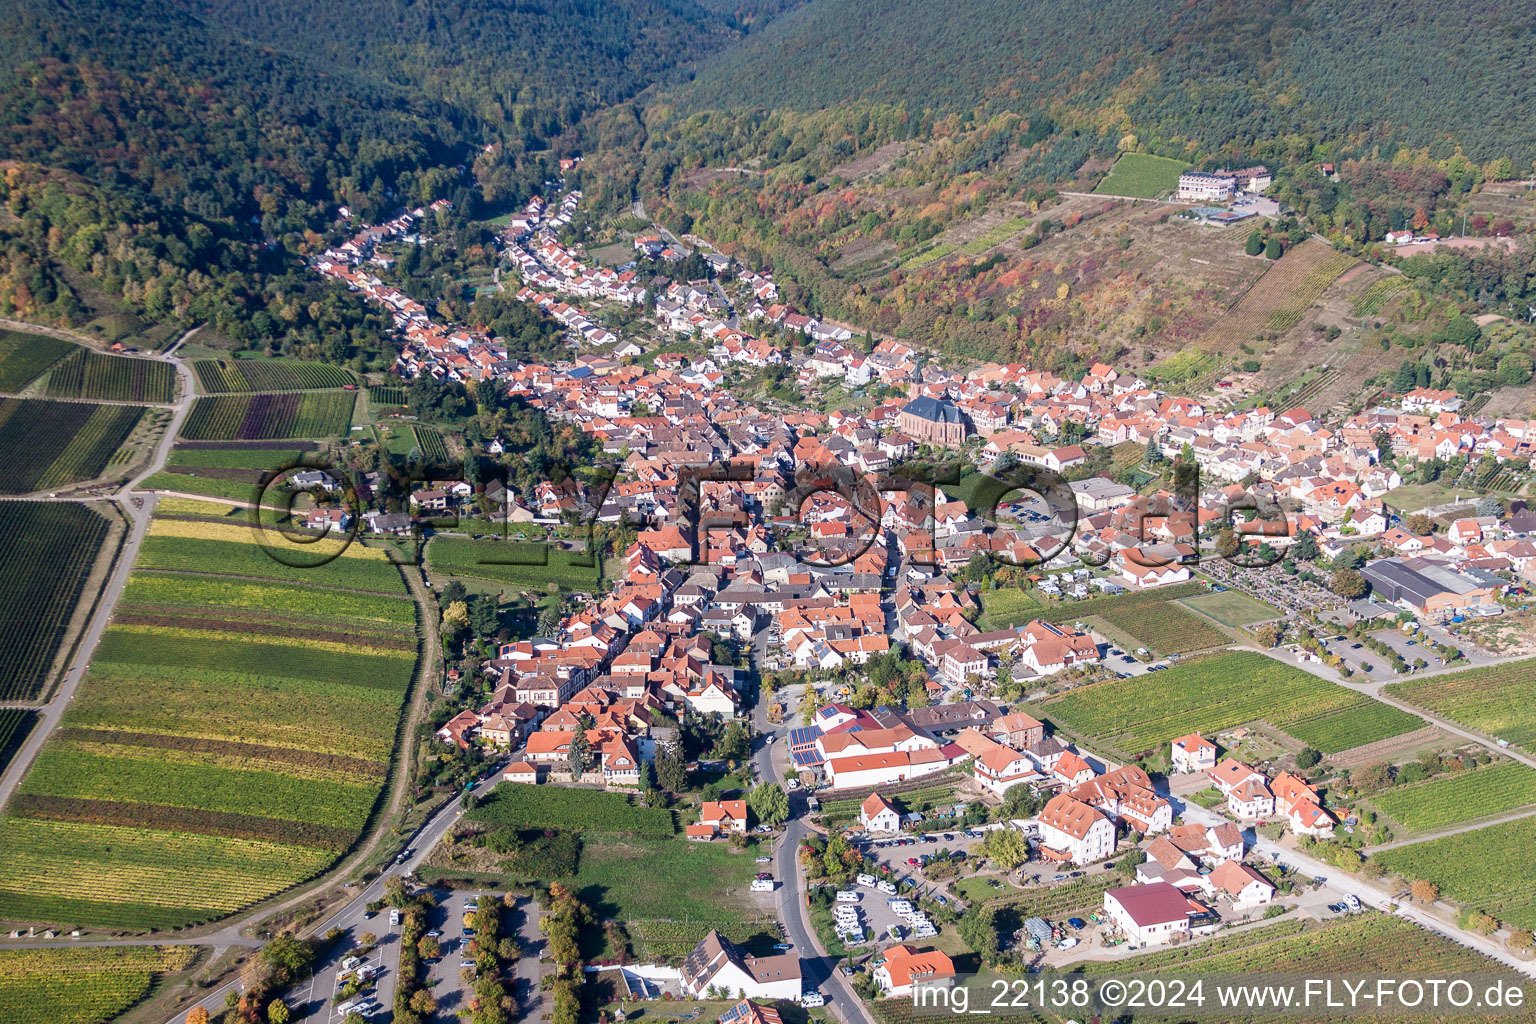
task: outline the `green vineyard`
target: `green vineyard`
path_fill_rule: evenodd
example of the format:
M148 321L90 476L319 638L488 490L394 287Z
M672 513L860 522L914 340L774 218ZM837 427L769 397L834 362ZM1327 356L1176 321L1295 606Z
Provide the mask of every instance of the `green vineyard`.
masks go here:
M142 407L24 399L0 399L0 450L10 452L11 468L0 482L0 493L21 494L93 479L102 474L113 455L131 433L144 411Z
M6 502L0 502L0 535L7 539L0 547L0 701L35 699L42 691L108 529L108 521L87 506L71 503Z
M46 392L49 397L72 398L131 402L170 403L174 397L176 374L173 364L163 361L102 354L92 350L81 349L52 370L48 378Z
M285 391L336 388L354 384L356 379L348 370L330 364L289 360L247 359L199 359L191 362L201 390L212 395L236 392Z
M356 397L354 392L341 391L315 392L271 394L225 395L198 398L184 425L181 436L189 440L265 440L295 438L319 438L347 434Z

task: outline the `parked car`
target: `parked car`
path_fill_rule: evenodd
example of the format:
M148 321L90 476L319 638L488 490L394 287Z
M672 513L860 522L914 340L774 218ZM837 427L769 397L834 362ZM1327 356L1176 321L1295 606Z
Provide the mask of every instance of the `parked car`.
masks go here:
M802 1007L808 1008L821 1007L825 1005L825 997L818 992L812 991L803 994L801 1000Z
M763 863L771 863L772 859L770 856L760 856L756 858L756 863L762 864Z

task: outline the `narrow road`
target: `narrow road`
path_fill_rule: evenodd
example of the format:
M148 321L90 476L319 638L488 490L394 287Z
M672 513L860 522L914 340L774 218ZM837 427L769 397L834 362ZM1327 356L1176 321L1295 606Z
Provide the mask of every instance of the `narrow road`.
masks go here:
M836 962L821 945L812 926L805 893L805 881L797 853L804 838L812 831L800 820L807 807L803 791L790 792L791 817L774 852L774 874L781 884L776 896L779 915L788 938L801 960L803 989L822 991L827 1005L847 1024L873 1024L872 1018L845 978L835 970ZM788 735L796 718L787 710L782 723L776 727L767 721L768 695L760 690L752 716L757 745L753 758L760 781L783 783L786 774L778 761L788 758ZM753 660L759 678L767 647L767 628L753 637Z
M1365 879L1312 858L1299 851L1245 831L1245 839L1252 836L1250 849L1259 853L1264 861L1291 867L1304 876L1325 878L1324 888L1343 896L1354 895L1365 905L1384 910L1391 901L1392 894ZM1401 904L1395 913L1425 928L1495 960L1527 976L1536 977L1536 963L1522 961L1511 954L1497 941L1462 930L1417 907ZM1191 801L1183 801L1182 814L1186 820L1206 824L1225 824L1230 820Z
M1479 744L1530 767L1536 767L1536 757L1510 747L1500 747L1493 737L1477 732L1418 706L1385 695L1382 691L1384 687L1392 683L1450 674L1525 659L1529 655L1513 655L1490 658L1474 666L1454 664L1415 673L1400 679L1387 679L1358 682L1344 679L1332 669L1314 662L1301 662L1278 649L1262 649L1262 653L1284 664L1301 669L1317 677L1347 688L1402 711L1412 714L1449 733Z
M143 480L162 469L195 395L194 377L184 363L168 354L152 357L172 362L182 380L181 393L165 432L146 468L136 477L128 481L114 496L126 519L128 533L98 601L95 612L85 627L73 659L67 667L52 699L40 709L38 721L0 778L0 807L8 801L63 715L74 695L121 595L148 528L155 501L154 495L137 495L134 490ZM193 328L177 342L177 346L197 329Z
M382 898L387 880L393 876L413 874L433 848L461 817L463 813L458 799L445 804L405 841L411 854L405 861L392 863L372 882L358 891L346 904L300 933L300 937L322 935L334 926L352 934L352 943L338 942L315 965L315 976L323 978L329 972L333 977L336 965L363 931L384 932L388 930L386 916L366 917L368 903ZM240 990L240 980L236 978L209 991L200 1001L180 1008L167 1024L183 1024L186 1014L195 1006L201 1006L213 1013L223 1009L225 993ZM502 765L499 761L490 775L475 786L474 793L479 798L486 796L499 780ZM204 944L222 943L223 932L194 941ZM276 908L262 915L267 916L282 908ZM312 983L307 981L303 987L307 990ZM43 944L31 943L29 949ZM64 945L70 943L49 943L49 945Z
M1528 807L1524 809L1491 818L1487 818L1455 827L1420 834L1414 837L1393 841L1375 846L1363 848L1365 853L1369 854L1479 830L1529 817L1536 816L1536 807Z

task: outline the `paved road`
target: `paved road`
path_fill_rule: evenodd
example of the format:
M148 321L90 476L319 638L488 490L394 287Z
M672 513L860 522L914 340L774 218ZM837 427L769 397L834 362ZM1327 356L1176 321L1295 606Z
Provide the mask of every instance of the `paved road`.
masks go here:
M791 816L774 852L773 873L781 884L775 895L779 916L784 926L786 937L800 957L804 990L820 990L830 1007L845 1024L874 1024L871 1017L844 977L835 971L836 962L816 940L805 898L805 882L797 854L802 841L811 832L802 819L807 807L803 791L790 793ZM788 756L787 735L798 720L794 712L786 712L782 725L774 726L767 721L767 694L760 694L753 716L756 748L753 758L759 780L783 783ZM754 636L754 660L759 667L767 648L767 629ZM790 694L803 694L805 687L801 684L789 688Z
M1526 809L1491 818L1487 818L1461 826L1423 833L1411 838L1397 840L1379 845L1365 848L1366 853L1371 854L1404 846L1478 830L1530 817L1536 816L1536 807L1527 807Z
M1300 662L1285 649L1266 649L1261 652L1276 660L1301 669L1313 675L1364 694L1378 701L1414 715L1447 732L1482 745L1512 759L1532 767L1536 767L1536 757L1521 752L1511 747L1499 747L1494 737L1474 731L1422 708L1386 695L1382 689L1391 683L1411 679L1415 681L1428 677L1467 671L1470 666L1457 664L1422 671L1400 679L1385 679L1360 682L1344 679L1335 671L1327 666L1314 662ZM1507 655L1480 660L1476 667L1490 666L1523 659L1529 655Z
M1251 836L1251 847L1263 861L1274 862L1294 868L1304 876L1325 878L1324 888L1340 896L1354 894L1363 904L1384 910L1391 901L1391 893L1360 877L1314 859L1299 851L1246 832L1245 837ZM1485 955L1527 976L1536 977L1536 963L1521 961L1505 950L1499 942L1461 930L1418 907L1402 904L1395 913L1445 937ZM1186 821L1210 824L1226 823L1228 819L1191 801L1183 801L1182 813Z
M289 992L290 1005L307 1007L306 1015L294 1019L316 1024L325 1021L325 1016L317 1017L313 1000L318 998L328 1004L340 961L366 930L383 937L389 931L387 910L367 918L367 903L382 898L387 880L392 876L414 873L435 845L460 818L462 811L457 801L452 801L439 810L412 835L407 844L412 854L404 863L393 863L372 882L358 891L349 902L328 917L305 930L303 936L322 935L334 927L342 929L347 937L331 946L316 963L315 979ZM240 990L238 978L212 990L198 1003L182 1007L167 1024L181 1024L194 1005L200 1005L212 1012L223 1009L225 992ZM499 780L501 765L498 761L496 771L475 786L476 797L486 796ZM200 939L203 944L213 944L213 937ZM397 949L393 956L398 964Z
M53 698L39 710L39 719L10 764L0 778L0 807L8 801L63 715L74 695L121 595L148 528L155 501L154 496L134 493L144 479L163 468L175 439L195 397L193 374L184 363L168 354L151 358L172 362L182 380L181 396L173 407L172 418L147 467L137 476L126 483L114 496L125 516L128 532L93 615L86 625L73 659L67 667ZM177 343L177 347L193 332L189 331Z

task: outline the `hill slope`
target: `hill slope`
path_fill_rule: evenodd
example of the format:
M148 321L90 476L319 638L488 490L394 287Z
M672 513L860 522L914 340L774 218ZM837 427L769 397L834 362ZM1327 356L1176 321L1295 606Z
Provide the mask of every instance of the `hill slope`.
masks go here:
M1365 151L1374 146L1426 148L1444 158L1459 144L1474 161L1506 156L1525 167L1536 154L1536 142L1527 129L1536 110L1532 26L1491 0L1458 0L1442 4L1354 4L1344 0L1286 0L1258 6L1225 2L1191 5L1174 0L1115 0L1089 5L1050 0L1028 4L977 0L944 17L923 0L819 0L774 22L758 35L705 63L692 83L667 97L685 111L746 107L817 109L858 101L901 105L914 114L991 114L1046 106L1054 119L1117 132L1132 131L1160 149L1247 150L1257 141L1297 134Z

